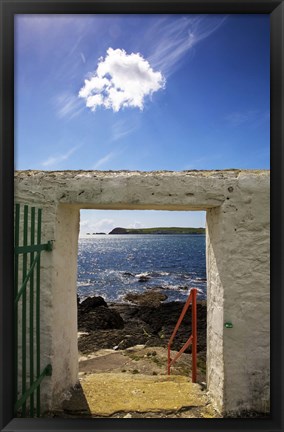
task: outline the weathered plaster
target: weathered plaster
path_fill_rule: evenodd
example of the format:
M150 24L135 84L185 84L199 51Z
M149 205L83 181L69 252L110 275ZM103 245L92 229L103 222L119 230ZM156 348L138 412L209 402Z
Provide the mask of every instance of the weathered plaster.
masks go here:
M53 368L53 376L45 381L43 388L46 408L52 408L60 402L60 395L77 381L77 338L76 293L77 249L80 209L108 209L207 210L206 237L208 309L207 346L207 386L216 405L221 412L231 414L244 410L269 411L269 405L269 235L269 171L224 170L224 171L145 172L55 171L21 171L15 173L15 201L43 207L43 240L54 240L54 252L44 254L42 260L42 362L51 361ZM223 326L226 321L233 322L233 328L228 329Z

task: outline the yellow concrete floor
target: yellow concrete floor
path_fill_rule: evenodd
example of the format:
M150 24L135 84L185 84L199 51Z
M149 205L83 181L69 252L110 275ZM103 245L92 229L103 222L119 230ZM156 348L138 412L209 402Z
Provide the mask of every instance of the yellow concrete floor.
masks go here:
M210 418L218 416L209 401L206 393L199 384L192 384L187 377L175 375L169 376L161 376L137 375L121 373L97 373L93 374L89 374L80 379L80 385L69 401L65 401L64 406L65 413L71 413L79 418L82 414L89 417L111 417L115 416L124 417L167 417L167 414L172 414L173 417L205 417Z
M177 410L187 406L202 406L205 402L205 397L198 384L192 384L186 377L178 376L166 377L168 376L140 376L110 373L108 374L93 374L86 377L81 383L91 413L98 415L107 416L119 411L134 412L154 412L162 410Z
M99 417L132 418L208 418L219 417L208 397L206 390L205 378L201 355L199 359L198 376L198 384L192 384L191 379L191 354L184 354L172 368L170 377L167 373L167 349L160 347L146 347L138 345L118 352L108 349L103 349L87 356L79 356L79 383L70 393L71 397L65 400L61 412L56 412L57 416L70 417Z

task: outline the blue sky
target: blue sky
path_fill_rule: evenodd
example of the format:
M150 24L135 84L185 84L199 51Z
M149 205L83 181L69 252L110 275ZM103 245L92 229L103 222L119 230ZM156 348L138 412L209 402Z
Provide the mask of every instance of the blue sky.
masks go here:
M29 15L18 15L15 21L15 168L49 170L81 169L118 170L174 170L239 168L248 169L269 169L269 110L269 67L269 15ZM199 212L95 212L81 211L82 231L108 230L115 226L153 226L157 225L204 226L205 216Z

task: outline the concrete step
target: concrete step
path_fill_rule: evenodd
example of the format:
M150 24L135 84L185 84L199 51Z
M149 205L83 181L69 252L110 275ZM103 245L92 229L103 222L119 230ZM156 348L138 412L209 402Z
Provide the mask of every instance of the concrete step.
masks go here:
M153 376L139 374L115 373L97 373L95 374L89 374L80 379L80 385L77 390L73 393L71 399L65 402L63 407L65 412L81 411L88 415L105 417L121 412L127 413L132 412L141 413L152 412L175 412L180 410L206 406L208 402L206 394L202 389L200 385L191 383L187 377L176 375L169 376L165 375Z

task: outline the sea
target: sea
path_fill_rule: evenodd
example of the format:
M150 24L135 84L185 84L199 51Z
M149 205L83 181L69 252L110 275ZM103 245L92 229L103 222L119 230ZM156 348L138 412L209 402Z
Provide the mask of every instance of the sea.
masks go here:
M79 238L78 253L78 270L77 291L81 301L88 296L101 296L108 302L125 303L125 295L130 292L141 293L153 289L158 289L168 296L167 301L185 301L189 294L190 289L194 287L198 289L198 300L206 299L206 273L205 234L171 234L165 235L141 234L135 235L129 234L127 235L95 235L85 238Z

